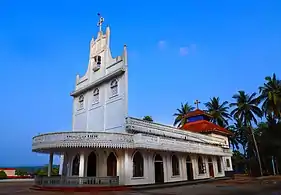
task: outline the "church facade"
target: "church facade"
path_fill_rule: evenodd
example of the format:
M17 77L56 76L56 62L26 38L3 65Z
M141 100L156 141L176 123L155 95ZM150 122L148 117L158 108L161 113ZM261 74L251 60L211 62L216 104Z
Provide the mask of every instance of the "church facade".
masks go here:
M108 26L104 32L100 29L96 38L90 41L90 50L88 67L84 76L77 75L75 88L71 95L73 99L72 131L48 133L33 137L31 149L35 152L50 154L49 162L48 179L52 178L51 173L54 155L61 155L60 174L66 178L83 178L84 183L99 184L134 185L193 180L215 177L224 177L227 171L232 171L231 152L228 141L229 132L209 122L207 114L200 110L196 110L187 116L191 122L179 129L174 127L146 121L128 116L128 60L127 47L123 46L123 53L119 56L112 58L110 48L110 29Z

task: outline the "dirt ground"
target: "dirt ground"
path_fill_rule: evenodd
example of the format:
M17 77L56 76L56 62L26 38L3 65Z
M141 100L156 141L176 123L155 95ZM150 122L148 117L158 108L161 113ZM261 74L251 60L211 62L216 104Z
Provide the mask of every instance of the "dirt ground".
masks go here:
M0 183L0 195L51 195L74 194L85 195L89 194L102 195L188 195L252 195L281 195L281 177L275 177L277 176L258 178L253 178L242 176L238 176L232 180L226 180L216 181L209 183L193 185L189 185L174 187L165 188L150 190L127 191L111 192L71 192L67 193L63 192L49 192L35 191L28 189L32 186L32 182L20 182Z

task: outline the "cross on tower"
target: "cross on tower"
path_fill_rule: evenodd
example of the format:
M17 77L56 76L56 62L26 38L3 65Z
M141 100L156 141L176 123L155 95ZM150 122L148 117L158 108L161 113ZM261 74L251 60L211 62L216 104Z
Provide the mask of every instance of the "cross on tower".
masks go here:
M102 31L102 25L104 21L104 19L101 15L100 13L96 14L99 16L99 20L97 24L98 28L99 26L99 31Z
M196 104L197 109L199 109L199 104L202 103L198 100L197 100L193 103Z

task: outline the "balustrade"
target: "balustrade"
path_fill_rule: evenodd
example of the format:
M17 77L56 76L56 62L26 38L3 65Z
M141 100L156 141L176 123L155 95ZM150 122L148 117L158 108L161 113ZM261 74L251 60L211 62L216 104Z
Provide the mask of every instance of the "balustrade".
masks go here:
M125 148L133 148L133 139L132 135L121 133L98 132L81 132L69 131L71 132L66 132L48 133L33 137L32 148L34 152L46 149L47 150L51 148L56 148L79 147L96 147Z
M119 178L118 176L114 177L109 177L111 176L105 177L77 177L71 176L73 177L59 176L53 176L49 177L45 176L36 176L34 181L36 186L44 187L61 186L69 187L82 186L115 186L119 185Z

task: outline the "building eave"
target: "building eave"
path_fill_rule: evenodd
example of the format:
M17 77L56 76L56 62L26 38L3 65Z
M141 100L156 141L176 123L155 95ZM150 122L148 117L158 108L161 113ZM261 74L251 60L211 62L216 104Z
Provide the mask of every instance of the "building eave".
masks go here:
M104 82L108 81L122 74L126 71L126 69L125 65L112 72L103 77L102 77L99 79L98 79L92 83L88 84L85 86L74 91L70 94L71 96L76 97L89 90L90 90Z

